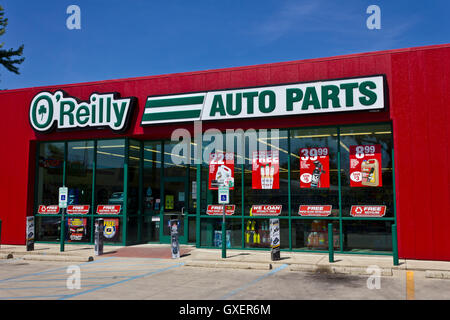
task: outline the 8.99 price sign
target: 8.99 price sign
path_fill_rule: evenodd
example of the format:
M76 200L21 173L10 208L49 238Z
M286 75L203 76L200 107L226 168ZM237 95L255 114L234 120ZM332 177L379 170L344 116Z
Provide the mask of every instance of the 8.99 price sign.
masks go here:
M300 188L330 188L329 167L329 149L326 147L319 147L315 148L300 148Z
M353 187L382 187L382 168L381 145L357 145L349 147L350 155L350 186Z

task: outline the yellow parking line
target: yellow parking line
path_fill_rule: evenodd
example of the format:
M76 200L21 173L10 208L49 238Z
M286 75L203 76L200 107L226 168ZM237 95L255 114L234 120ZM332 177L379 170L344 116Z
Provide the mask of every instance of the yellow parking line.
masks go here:
M414 300L415 298L414 278L414 272L412 271L407 271L406 274L406 299L409 300Z

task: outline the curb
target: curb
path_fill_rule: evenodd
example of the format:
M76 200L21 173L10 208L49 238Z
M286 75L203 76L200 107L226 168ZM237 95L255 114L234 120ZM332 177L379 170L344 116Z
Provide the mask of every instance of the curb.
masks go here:
M244 269L267 270L271 270L271 264L267 263L245 263L239 262L217 261L203 261L199 260L195 261L191 260L192 261L185 261L184 266L194 267L217 268L227 268Z
M367 267L355 266L336 266L324 265L302 264L289 264L288 270L293 271L334 274L342 274L365 275L372 275L372 272L367 272ZM253 269L256 270L270 270L283 263L278 262L273 263L263 262L254 262L250 263L242 262L220 261L211 261L191 260L189 261L185 261L185 266L194 267L217 268ZM381 276L392 276L393 273L391 268L380 268ZM448 275L450 279L450 271Z
M444 279L450 279L450 271L442 271L430 270L426 270L425 273L425 278L429 278Z
M38 256L36 255L43 256L55 256L74 257L78 257L83 256L75 253L61 252L49 252L33 250L34 251L6 251L7 253L11 253L15 256L24 256L29 255ZM5 251L3 253L0 249L0 254L4 253Z
M20 256L15 258L17 258L23 260L45 261L50 261L55 262L53 261L64 262L89 262L94 260L92 256L86 257L74 256L70 256L38 255L31 255L27 254L27 255Z

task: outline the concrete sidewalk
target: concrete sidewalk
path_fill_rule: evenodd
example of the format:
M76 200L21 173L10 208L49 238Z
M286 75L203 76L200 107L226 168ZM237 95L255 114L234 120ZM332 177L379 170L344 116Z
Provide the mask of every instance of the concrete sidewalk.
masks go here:
M298 271L332 273L353 274L372 274L372 271L366 269L370 266L377 266L381 271L381 276L393 276L396 272L407 271L416 271L425 272L425 276L432 278L450 279L450 262L417 260L399 259L399 266L394 266L392 256L385 256L354 254L335 254L333 264L328 261L329 257L327 253L281 252L281 259L277 261L271 261L270 251L227 249L227 257L222 259L220 249L201 249L194 246L182 245L180 250L186 253L179 259L185 266L215 268L228 268L251 269L270 270L286 264L291 271ZM65 252L60 252L60 244L48 244L36 243L34 251L27 252L25 246L1 245L0 250L0 259L14 259L49 261L84 262L92 261L97 258L94 254L94 245L75 245L65 244ZM164 244L144 244L129 247L115 246L104 246L104 256L111 256L122 250L135 251L137 257L152 257L151 252L160 252L165 249L170 253L170 245ZM147 254L143 255L147 250Z

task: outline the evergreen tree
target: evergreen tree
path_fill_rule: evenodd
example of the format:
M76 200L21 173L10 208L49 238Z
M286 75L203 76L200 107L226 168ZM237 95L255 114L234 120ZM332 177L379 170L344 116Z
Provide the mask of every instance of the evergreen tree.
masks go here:
M4 66L8 70L14 73L19 74L19 70L17 65L22 63L25 58L19 58L23 53L24 44L22 45L16 50L12 49L12 48L8 50L2 49L4 43L0 43L0 64ZM0 4L0 37L5 33L8 20L7 18L4 18L4 9Z

